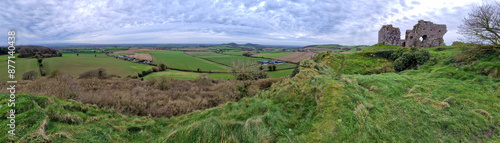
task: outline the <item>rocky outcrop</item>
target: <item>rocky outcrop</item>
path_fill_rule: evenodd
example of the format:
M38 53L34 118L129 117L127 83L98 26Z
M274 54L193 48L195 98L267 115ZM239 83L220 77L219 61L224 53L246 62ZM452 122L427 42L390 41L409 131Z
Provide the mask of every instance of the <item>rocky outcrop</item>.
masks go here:
M387 45L399 45L400 43L400 35L401 37L400 29L391 25L384 25L380 30L378 34L378 43L383 43Z
M439 46L445 46L443 35L447 32L446 25L437 24L427 21L420 20L413 28L412 30L406 30L405 37L404 41L399 39L400 35L399 28L392 27L392 25L384 25L379 32L379 40L378 38L379 43L383 43L387 45L396 45L404 47L416 47L423 48ZM397 40L393 39L398 36ZM394 31L397 29L397 32Z

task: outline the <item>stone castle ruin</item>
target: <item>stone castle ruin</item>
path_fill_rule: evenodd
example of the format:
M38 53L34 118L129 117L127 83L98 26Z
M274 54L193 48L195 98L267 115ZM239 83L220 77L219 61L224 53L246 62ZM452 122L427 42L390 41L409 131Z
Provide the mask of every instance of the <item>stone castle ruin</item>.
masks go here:
M419 20L417 24L413 28L412 30L406 30L405 39L400 39L401 34L400 29L391 25L384 25L380 30L378 36L378 43L383 43L386 45L395 45L403 47L414 47L423 48L439 46L445 46L443 35L447 32L446 25L437 24L431 23L433 22L427 21Z

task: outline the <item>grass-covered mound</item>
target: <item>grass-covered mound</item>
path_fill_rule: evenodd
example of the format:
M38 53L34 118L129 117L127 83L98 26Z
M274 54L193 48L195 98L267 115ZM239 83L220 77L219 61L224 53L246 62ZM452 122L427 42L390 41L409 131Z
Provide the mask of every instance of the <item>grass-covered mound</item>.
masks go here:
M407 70L397 73L390 70L393 66L391 60L359 54L341 54L337 53L323 54L313 60L304 60L290 78L286 78L254 96L244 98L237 102L230 102L217 107L202 111L198 111L172 118L158 118L127 116L66 100L28 95L17 96L19 112L16 121L19 132L15 139L25 141L44 141L63 142L67 141L88 142L266 142L445 142L487 142L500 140L500 84L497 77L481 73L481 62L496 68L500 58L489 55L476 59L476 64L460 64L451 60L461 49L457 47L441 47L442 49L433 48L427 49L431 55L430 59L416 70ZM2 110L5 114L7 96L2 94ZM10 139L5 133L0 139L4 141ZM2 117L1 124L6 124L6 120ZM4 127L1 132L6 132Z

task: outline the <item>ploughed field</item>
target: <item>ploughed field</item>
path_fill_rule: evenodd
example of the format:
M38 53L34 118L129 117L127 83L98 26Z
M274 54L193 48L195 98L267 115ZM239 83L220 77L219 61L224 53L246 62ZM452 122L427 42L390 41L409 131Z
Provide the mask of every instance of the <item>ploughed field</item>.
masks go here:
M307 59L311 59L318 53L310 52L293 52L293 53L276 58L276 59L285 61L296 62L300 62L302 60Z

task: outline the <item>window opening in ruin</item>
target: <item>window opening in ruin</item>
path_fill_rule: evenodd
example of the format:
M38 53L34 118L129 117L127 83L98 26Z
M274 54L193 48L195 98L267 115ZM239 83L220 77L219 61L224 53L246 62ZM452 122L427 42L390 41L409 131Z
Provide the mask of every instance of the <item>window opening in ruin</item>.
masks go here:
M420 40L418 41L422 42L427 39L427 35L424 35L418 39Z

